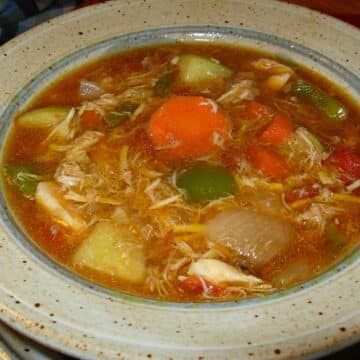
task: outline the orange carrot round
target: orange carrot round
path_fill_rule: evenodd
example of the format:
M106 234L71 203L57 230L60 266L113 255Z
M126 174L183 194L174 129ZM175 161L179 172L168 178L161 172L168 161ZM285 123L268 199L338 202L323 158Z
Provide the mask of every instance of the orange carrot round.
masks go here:
M285 141L293 132L293 123L289 120L283 115L279 113L277 113L272 120L265 129L260 136L260 141L275 145L279 145Z
M217 104L211 100L201 96L173 96L156 111L152 115L150 120L149 131L151 140L156 148L168 159L178 159L203 156L227 139L230 133L230 122L220 109L219 111Z
M278 178L283 178L287 176L289 172L288 166L286 162L277 154L262 147L257 145L253 145L248 148L248 157L251 163L257 168L262 171L264 175L271 177Z

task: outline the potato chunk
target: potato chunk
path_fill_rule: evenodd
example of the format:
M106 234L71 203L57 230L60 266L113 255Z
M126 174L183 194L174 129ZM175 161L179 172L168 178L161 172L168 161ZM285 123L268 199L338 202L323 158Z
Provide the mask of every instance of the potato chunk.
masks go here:
M107 222L99 222L87 238L82 243L73 256L72 260L74 265L85 266L112 276L121 278L123 280L134 283L140 283L144 280L145 274L145 254L144 247L140 238L133 233L125 226L116 226Z

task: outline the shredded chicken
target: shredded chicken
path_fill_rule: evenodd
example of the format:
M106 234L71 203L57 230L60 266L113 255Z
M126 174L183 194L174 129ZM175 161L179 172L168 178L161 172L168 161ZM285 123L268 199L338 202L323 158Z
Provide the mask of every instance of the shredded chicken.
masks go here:
M246 100L252 100L259 94L259 90L257 89L256 84L253 80L241 80L240 82L235 84L225 93L220 96L216 101L222 105L231 104L238 104Z
M300 214L296 216L295 220L300 223L309 224L318 227L322 231L323 231L328 220L342 213L346 210L343 208L335 205L324 203L312 203L309 208Z
M76 133L76 126L75 122L76 116L76 112L75 108L72 108L69 112L65 119L55 126L49 134L45 140L44 143L50 143L50 141L57 141L55 140L67 141L73 139Z
M297 168L301 169L305 171L310 171L321 168L322 161L328 156L326 152L319 150L309 139L304 132L302 127L298 127L295 131L288 139L283 147L285 155L287 155L289 162L295 164Z

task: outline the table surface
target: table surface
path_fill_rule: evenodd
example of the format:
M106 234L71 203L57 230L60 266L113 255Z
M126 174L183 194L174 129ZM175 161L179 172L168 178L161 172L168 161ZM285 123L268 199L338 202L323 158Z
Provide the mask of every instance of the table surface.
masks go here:
M360 0L277 0L280 1L299 5L319 11L349 23L359 28L360 28ZM360 344L352 346L337 353L328 356L323 360L345 360L360 359ZM80 7L89 6L107 1L109 0L81 0L67 1L63 1L70 10ZM27 29L27 27L31 27L32 23L31 22L22 29L15 29L15 33L7 38L9 38ZM64 12L58 9L59 14ZM54 3L59 3L59 1L55 1Z

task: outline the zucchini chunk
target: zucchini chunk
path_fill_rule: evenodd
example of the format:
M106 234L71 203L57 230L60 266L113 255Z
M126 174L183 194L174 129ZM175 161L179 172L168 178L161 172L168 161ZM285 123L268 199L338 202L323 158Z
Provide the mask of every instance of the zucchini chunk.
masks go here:
M46 107L33 110L25 113L19 116L17 120L18 125L28 128L47 128L55 125L64 120L66 116L70 111L70 107L50 106L51 107Z
M195 84L201 82L222 79L230 76L232 72L230 69L214 60L205 57L189 54L180 56L178 63L179 69L179 78L182 83L186 85L190 85Z

